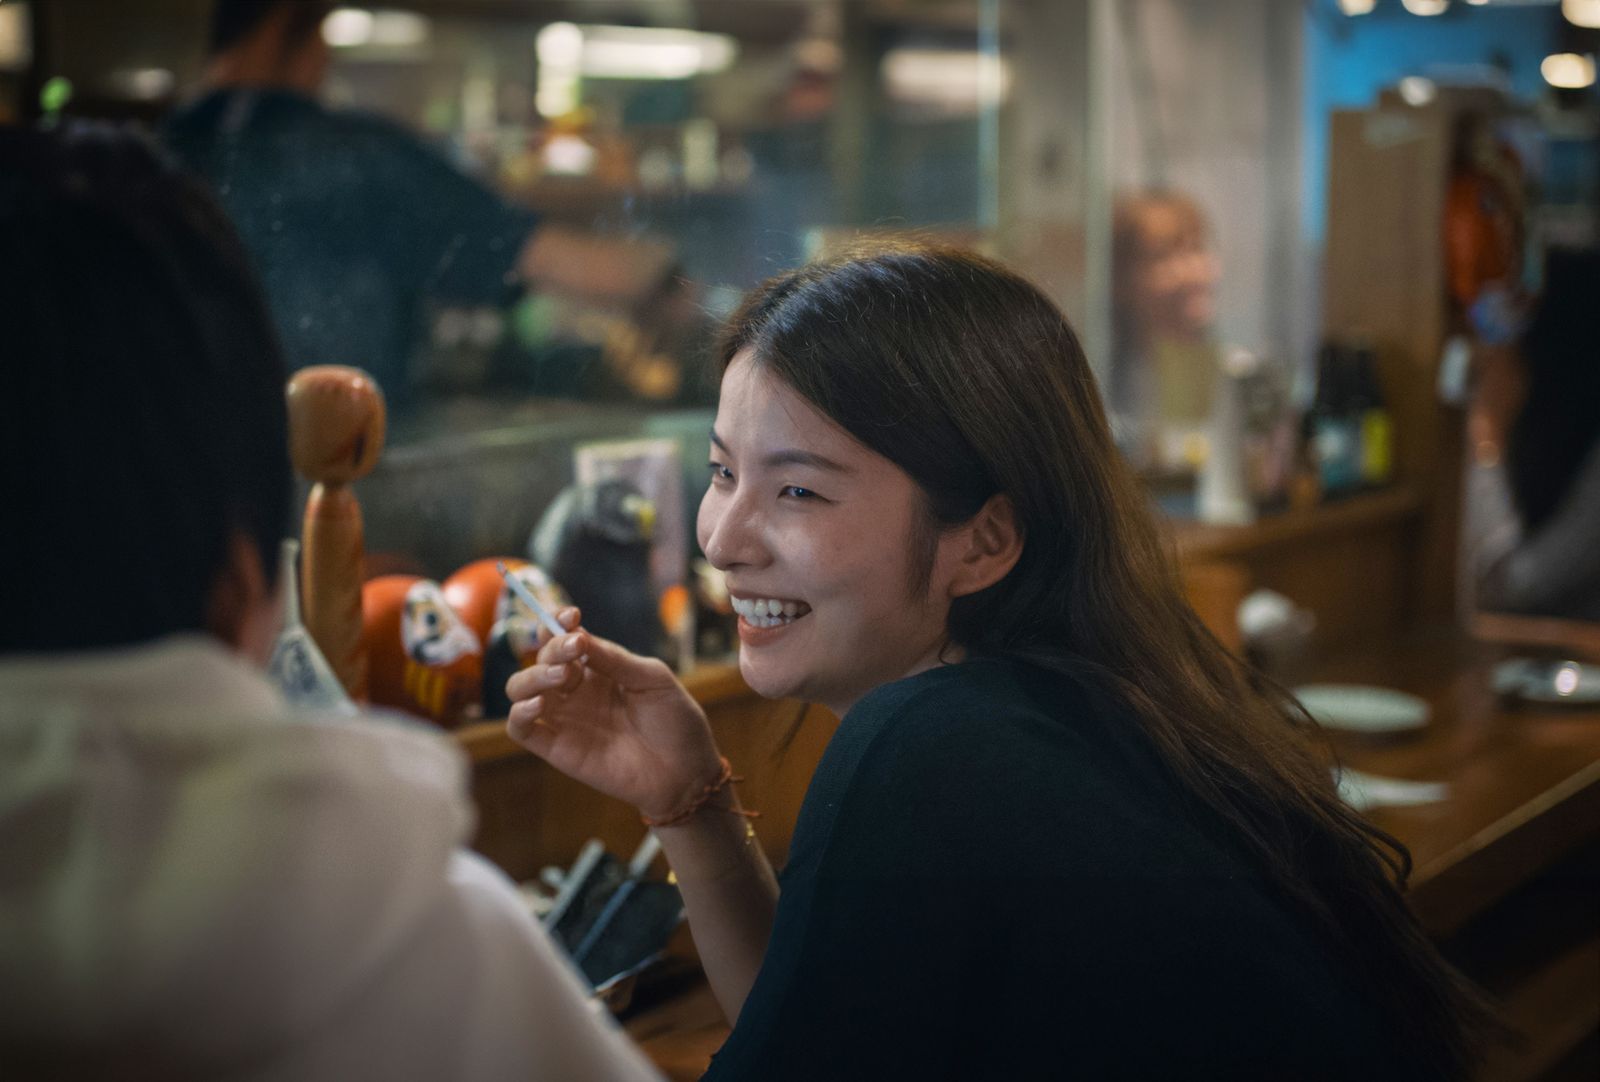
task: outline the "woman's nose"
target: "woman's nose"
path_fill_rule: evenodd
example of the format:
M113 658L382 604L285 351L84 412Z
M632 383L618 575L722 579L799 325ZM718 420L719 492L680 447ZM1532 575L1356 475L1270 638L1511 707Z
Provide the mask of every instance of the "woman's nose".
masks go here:
M726 495L712 491L703 499L698 522L701 546L711 564L720 570L727 570L735 566L758 565L765 559L765 546L761 543L759 518L746 500L737 495Z

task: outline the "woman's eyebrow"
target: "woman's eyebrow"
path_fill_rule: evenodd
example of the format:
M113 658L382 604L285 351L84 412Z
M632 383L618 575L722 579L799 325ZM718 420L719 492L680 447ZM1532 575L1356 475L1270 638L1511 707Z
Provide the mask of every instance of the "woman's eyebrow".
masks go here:
M842 474L851 474L855 472L852 468L820 454L800 449L780 449L762 456L761 462L764 467L775 467L789 465L799 465ZM726 445L713 429L710 435L711 442L725 453L731 454Z

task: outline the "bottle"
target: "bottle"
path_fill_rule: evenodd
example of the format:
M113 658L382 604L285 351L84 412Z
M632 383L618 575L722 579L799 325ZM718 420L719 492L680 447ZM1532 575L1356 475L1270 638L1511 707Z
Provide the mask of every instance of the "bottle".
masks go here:
M1336 498L1353 492L1361 483L1361 442L1357 417L1351 408L1352 366L1350 352L1341 343L1329 342L1323 346L1319 356L1316 396L1307 417L1321 490L1324 498Z
M1223 363L1214 383L1211 413L1207 427L1208 453L1200 466L1197 499L1199 519L1203 522L1222 525L1244 525L1254 521L1254 508L1250 500L1246 468L1246 424L1244 396L1250 358L1244 354L1239 363Z
M1381 388L1376 376L1374 352L1370 346L1361 343L1352 350L1353 380L1352 410L1357 420L1360 436L1360 477L1362 485L1369 488L1381 487L1391 479L1393 467L1393 448L1392 417L1385 405Z
M285 596L284 623L276 642L268 664L267 675L292 705L309 709L355 714L356 708L302 621L299 600L297 559L300 545L295 539L284 539L280 552L280 579Z

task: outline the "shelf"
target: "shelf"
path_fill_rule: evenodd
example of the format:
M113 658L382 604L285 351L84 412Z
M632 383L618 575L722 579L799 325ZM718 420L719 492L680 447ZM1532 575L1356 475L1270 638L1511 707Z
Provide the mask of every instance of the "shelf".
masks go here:
M1423 506L1413 492L1403 487L1396 487L1350 497L1302 511L1289 511L1264 517L1252 524L1241 526L1217 526L1188 521L1170 521L1169 530L1182 559L1196 561L1232 558L1302 542L1309 538L1351 533L1408 521L1420 515Z

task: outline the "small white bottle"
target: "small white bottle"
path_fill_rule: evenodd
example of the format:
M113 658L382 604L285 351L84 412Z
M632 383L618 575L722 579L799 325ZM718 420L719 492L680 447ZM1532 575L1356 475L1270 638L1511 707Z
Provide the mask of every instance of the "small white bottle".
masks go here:
M300 546L296 539L284 539L280 551L280 575L285 597L284 621L268 664L267 674L292 705L312 710L324 710L354 715L357 709L302 622L300 610L297 560Z

